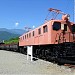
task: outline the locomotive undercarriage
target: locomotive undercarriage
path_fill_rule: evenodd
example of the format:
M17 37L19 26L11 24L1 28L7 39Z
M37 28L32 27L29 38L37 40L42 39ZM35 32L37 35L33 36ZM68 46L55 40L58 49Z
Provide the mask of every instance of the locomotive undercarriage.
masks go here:
M27 53L27 47L21 46L19 48L19 52L26 55Z
M63 64L75 64L75 45L74 47L75 43L67 42L65 43L57 44L49 45L45 45L33 46L33 56L44 60L52 61Z

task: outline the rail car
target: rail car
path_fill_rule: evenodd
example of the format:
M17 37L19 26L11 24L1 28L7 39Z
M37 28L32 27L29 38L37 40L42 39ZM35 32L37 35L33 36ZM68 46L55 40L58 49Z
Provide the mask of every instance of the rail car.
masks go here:
M10 44L0 43L0 50L12 51L22 53L23 54L27 54L26 49L27 48L19 47L19 43L12 43Z
M62 17L63 18L59 20L53 19L46 22L42 25L26 33L19 37L20 38L19 41L19 46L21 49L21 50L27 47L28 46L32 46L33 48L33 53L32 53L34 57L36 57L50 61L53 60L60 63L65 63L63 64L67 63L71 64L75 64L75 24L72 22L70 22L68 17L70 17L66 14L63 14ZM53 10L55 10L54 8Z
M17 51L19 50L19 46L18 43L7 44L1 43L0 45L0 49L4 50Z

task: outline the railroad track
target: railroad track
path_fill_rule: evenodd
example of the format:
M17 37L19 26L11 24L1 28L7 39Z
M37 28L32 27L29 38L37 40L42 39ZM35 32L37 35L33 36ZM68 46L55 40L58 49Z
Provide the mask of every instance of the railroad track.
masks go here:
M75 70L75 65L68 64L64 64L64 66L66 66L70 68L74 68Z

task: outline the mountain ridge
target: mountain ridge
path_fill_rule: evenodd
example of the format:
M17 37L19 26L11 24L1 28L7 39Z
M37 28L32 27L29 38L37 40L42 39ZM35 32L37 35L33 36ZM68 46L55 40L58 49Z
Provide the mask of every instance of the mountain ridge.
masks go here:
M21 35L26 32L25 30L21 29L12 29L0 28L0 31L4 31L16 34L20 34Z
M26 32L25 30L21 29L12 29L0 28L0 41L4 40L8 40L12 38L18 37Z

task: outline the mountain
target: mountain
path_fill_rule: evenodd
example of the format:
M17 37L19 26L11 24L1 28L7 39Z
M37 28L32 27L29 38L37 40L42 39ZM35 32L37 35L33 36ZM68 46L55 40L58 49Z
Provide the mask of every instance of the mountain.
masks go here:
M0 40L7 40L11 38L17 37L21 36L19 34L15 34L4 31L0 31Z
M21 29L11 29L8 31L11 31L11 33L18 34L22 35L22 34L26 32L25 30Z
M21 29L12 29L0 28L0 31L5 31L11 33L17 34L21 35L26 32L25 30Z
M12 38L18 37L27 31L20 29L12 29L0 28L0 41L4 40L8 40Z

